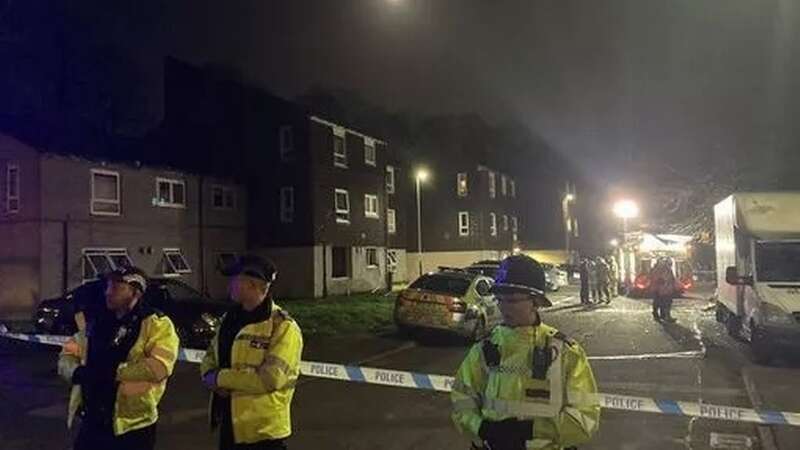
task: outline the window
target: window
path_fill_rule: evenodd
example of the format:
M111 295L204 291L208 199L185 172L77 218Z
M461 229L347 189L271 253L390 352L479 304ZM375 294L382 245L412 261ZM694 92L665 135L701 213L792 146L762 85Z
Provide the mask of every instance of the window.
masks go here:
M519 232L518 231L518 219L516 216L512 216L511 218L512 230L515 233Z
M156 178L156 206L163 207L182 208L186 208L185 182L180 180L161 178Z
M386 192L389 194L395 194L395 168L392 166L386 166Z
M517 197L516 196L516 184L514 180L510 179L509 182L509 186L510 196L513 198Z
M238 255L234 252L221 252L217 254L216 263L217 270L221 272L228 268L232 267L236 263Z
M504 214L503 217L503 231L508 231L509 229L509 223L508 216Z
M187 274L192 272L192 271L180 249L175 248L169 249L163 249L162 270L162 274L168 276L178 276L182 274Z
M506 175L501 175L501 194L504 196L508 195L507 194L507 187L508 179Z
M387 209L387 230L389 234L395 234L396 232L396 213L395 209Z
M6 213L15 213L19 212L20 206L20 185L19 166L14 164L8 164L6 174Z
M467 178L467 173L457 173L457 192L459 197L463 197L467 196L468 191Z
M344 129L334 128L333 143L334 166L343 168L347 168L347 159L346 146L345 133Z
M493 236L497 236L497 218L495 213L490 213L489 215L489 219L490 235Z
M377 160L376 152L376 148L375 141L370 138L364 138L364 146L365 164L373 166L376 166L376 158Z
M365 254L366 264L367 268L378 268L379 266L378 255L377 248L365 248Z
M224 186L212 186L212 204L213 208L231 210L235 208L235 192L233 188Z
M378 203L378 197L375 195L365 194L365 217L370 218L379 218Z
M112 271L122 267L127 267L134 266L125 248L94 248L92 249L84 249L82 253L82 262L83 280L84 282L96 279Z
M489 194L489 198L496 198L496 176L495 172L489 171L488 174Z
M390 273L394 273L397 271L398 263L398 252L395 250L387 250L386 254L387 260L387 269Z
M336 221L339 223L350 224L350 213L349 194L347 190L341 189L335 189L335 209Z
M280 187L280 219L282 223L292 223L294 218L295 206L294 195L294 191L293 187Z
M281 126L279 130L279 145L281 162L282 161L286 162L291 160L292 155L294 151L294 139L293 130L291 126Z
M469 212L459 212L458 214L459 236L469 236Z
M121 213L120 190L120 177L117 172L95 169L91 170L91 214L96 215L119 216Z
M332 247L332 252L331 277L340 279L349 277L350 270L350 256L349 247Z

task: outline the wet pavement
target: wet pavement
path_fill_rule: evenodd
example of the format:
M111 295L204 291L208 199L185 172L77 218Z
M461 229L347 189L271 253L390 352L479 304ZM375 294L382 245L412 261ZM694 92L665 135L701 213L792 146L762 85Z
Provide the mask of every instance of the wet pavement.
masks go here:
M742 370L750 368L763 407L800 411L800 397L793 393L792 381L798 378L800 364L790 363L766 372L750 363L748 346L729 337L707 308L706 295L675 301L676 324L664 324L653 322L648 301L620 298L608 305L592 308L580 307L572 289L553 295L555 306L544 312L544 320L581 343L592 357L592 364L602 392L753 408L752 387L745 384ZM449 419L448 396L433 392L304 378L299 386L293 406L295 437L290 441L293 449L468 449L468 441L456 433ZM6 413L0 422L0 441L4 450L54 449L68 448L68 434L64 426L67 388L55 375L55 353L43 347L0 340L0 396ZM800 448L793 439L799 429L782 426L758 428L753 424L604 409L600 433L584 449L709 449L723 437L748 438L757 449L764 436L773 436L782 450ZM430 336L411 342L394 335L310 340L304 359L343 363L363 363L368 366L436 374L452 375L468 348L461 340ZM179 363L163 403L157 449L191 448L200 450L216 448L216 438L206 430L207 396L198 379L196 364Z

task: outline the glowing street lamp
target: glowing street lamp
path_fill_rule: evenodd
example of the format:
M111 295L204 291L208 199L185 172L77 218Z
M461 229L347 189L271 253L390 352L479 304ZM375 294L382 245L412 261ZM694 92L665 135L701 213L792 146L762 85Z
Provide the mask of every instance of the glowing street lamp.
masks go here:
M416 185L417 218L418 250L419 272L420 277L423 272L422 236L421 223L421 202L420 185L426 181L429 177L429 173L423 168L421 168L416 171L415 177Z

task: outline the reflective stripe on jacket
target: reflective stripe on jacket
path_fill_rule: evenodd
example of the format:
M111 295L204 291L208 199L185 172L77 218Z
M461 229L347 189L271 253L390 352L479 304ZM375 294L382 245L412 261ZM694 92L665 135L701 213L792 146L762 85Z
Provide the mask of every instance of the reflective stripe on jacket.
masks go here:
M119 383L114 407L113 426L114 434L118 436L133 430L144 428L158 422L158 405L165 391L167 378L172 374L177 357L179 346L179 340L173 324L169 318L158 313L149 315L142 320L139 336L129 352L127 359L117 368L116 381ZM70 383L75 369L85 364L88 351L88 343L85 332L81 331L65 344L59 358L59 374ZM71 391L68 412L68 426L71 427L82 402L81 386L74 385Z
M483 420L534 419L533 440L527 443L527 448L534 449L557 450L586 443L599 428L600 406L596 399L596 383L585 353L580 345L566 339L552 327L543 324L535 327L510 328L503 326L495 328L489 340L499 351L499 357L496 365L486 361L483 344L474 345L458 370L451 395L453 410L452 417L458 429L479 445L478 431ZM535 348L548 348L552 355L552 361L544 379L534 378L533 357Z
M283 439L291 435L291 424L290 407L299 373L299 367L303 344L302 336L299 326L278 305L273 305L273 312L269 319L244 326L236 335L231 353L231 368L219 368L218 340L220 336L215 336L201 364L201 374L218 369L217 387L231 392L231 416L235 442L241 444L253 443L265 440Z

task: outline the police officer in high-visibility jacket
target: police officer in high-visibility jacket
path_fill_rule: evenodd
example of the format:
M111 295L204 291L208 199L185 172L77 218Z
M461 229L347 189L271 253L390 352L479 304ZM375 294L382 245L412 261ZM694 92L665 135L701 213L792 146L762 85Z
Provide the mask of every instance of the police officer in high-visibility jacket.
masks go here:
M76 450L116 449L146 450L154 448L158 415L157 406L166 389L166 382L173 370L179 347L179 340L172 322L168 317L144 304L143 295L147 288L147 277L140 268L125 267L107 275L106 306L110 313L95 316L87 322L85 331L80 331L65 345L59 359L59 373L73 385L69 406L68 426L72 426L76 414L81 418L80 428L74 446Z
M252 255L246 255L222 272L232 277L229 289L231 297L237 304L228 311L200 366L203 382L212 392L211 412L212 428L220 427L220 450L247 449L257 450L287 449L286 440L291 434L290 406L298 377L303 343L301 331L295 321L272 300L269 289L276 276L275 266L268 260Z
M504 324L495 328L490 336L472 348L458 370L451 395L453 410L452 417L458 429L472 440L473 448L499 450L541 449L548 450L568 449L589 441L599 426L600 407L596 397L596 383L585 353L581 346L553 328L542 323L537 307L552 305L544 295L545 273L539 263L525 255L515 255L505 259L500 266L492 290L499 302Z

